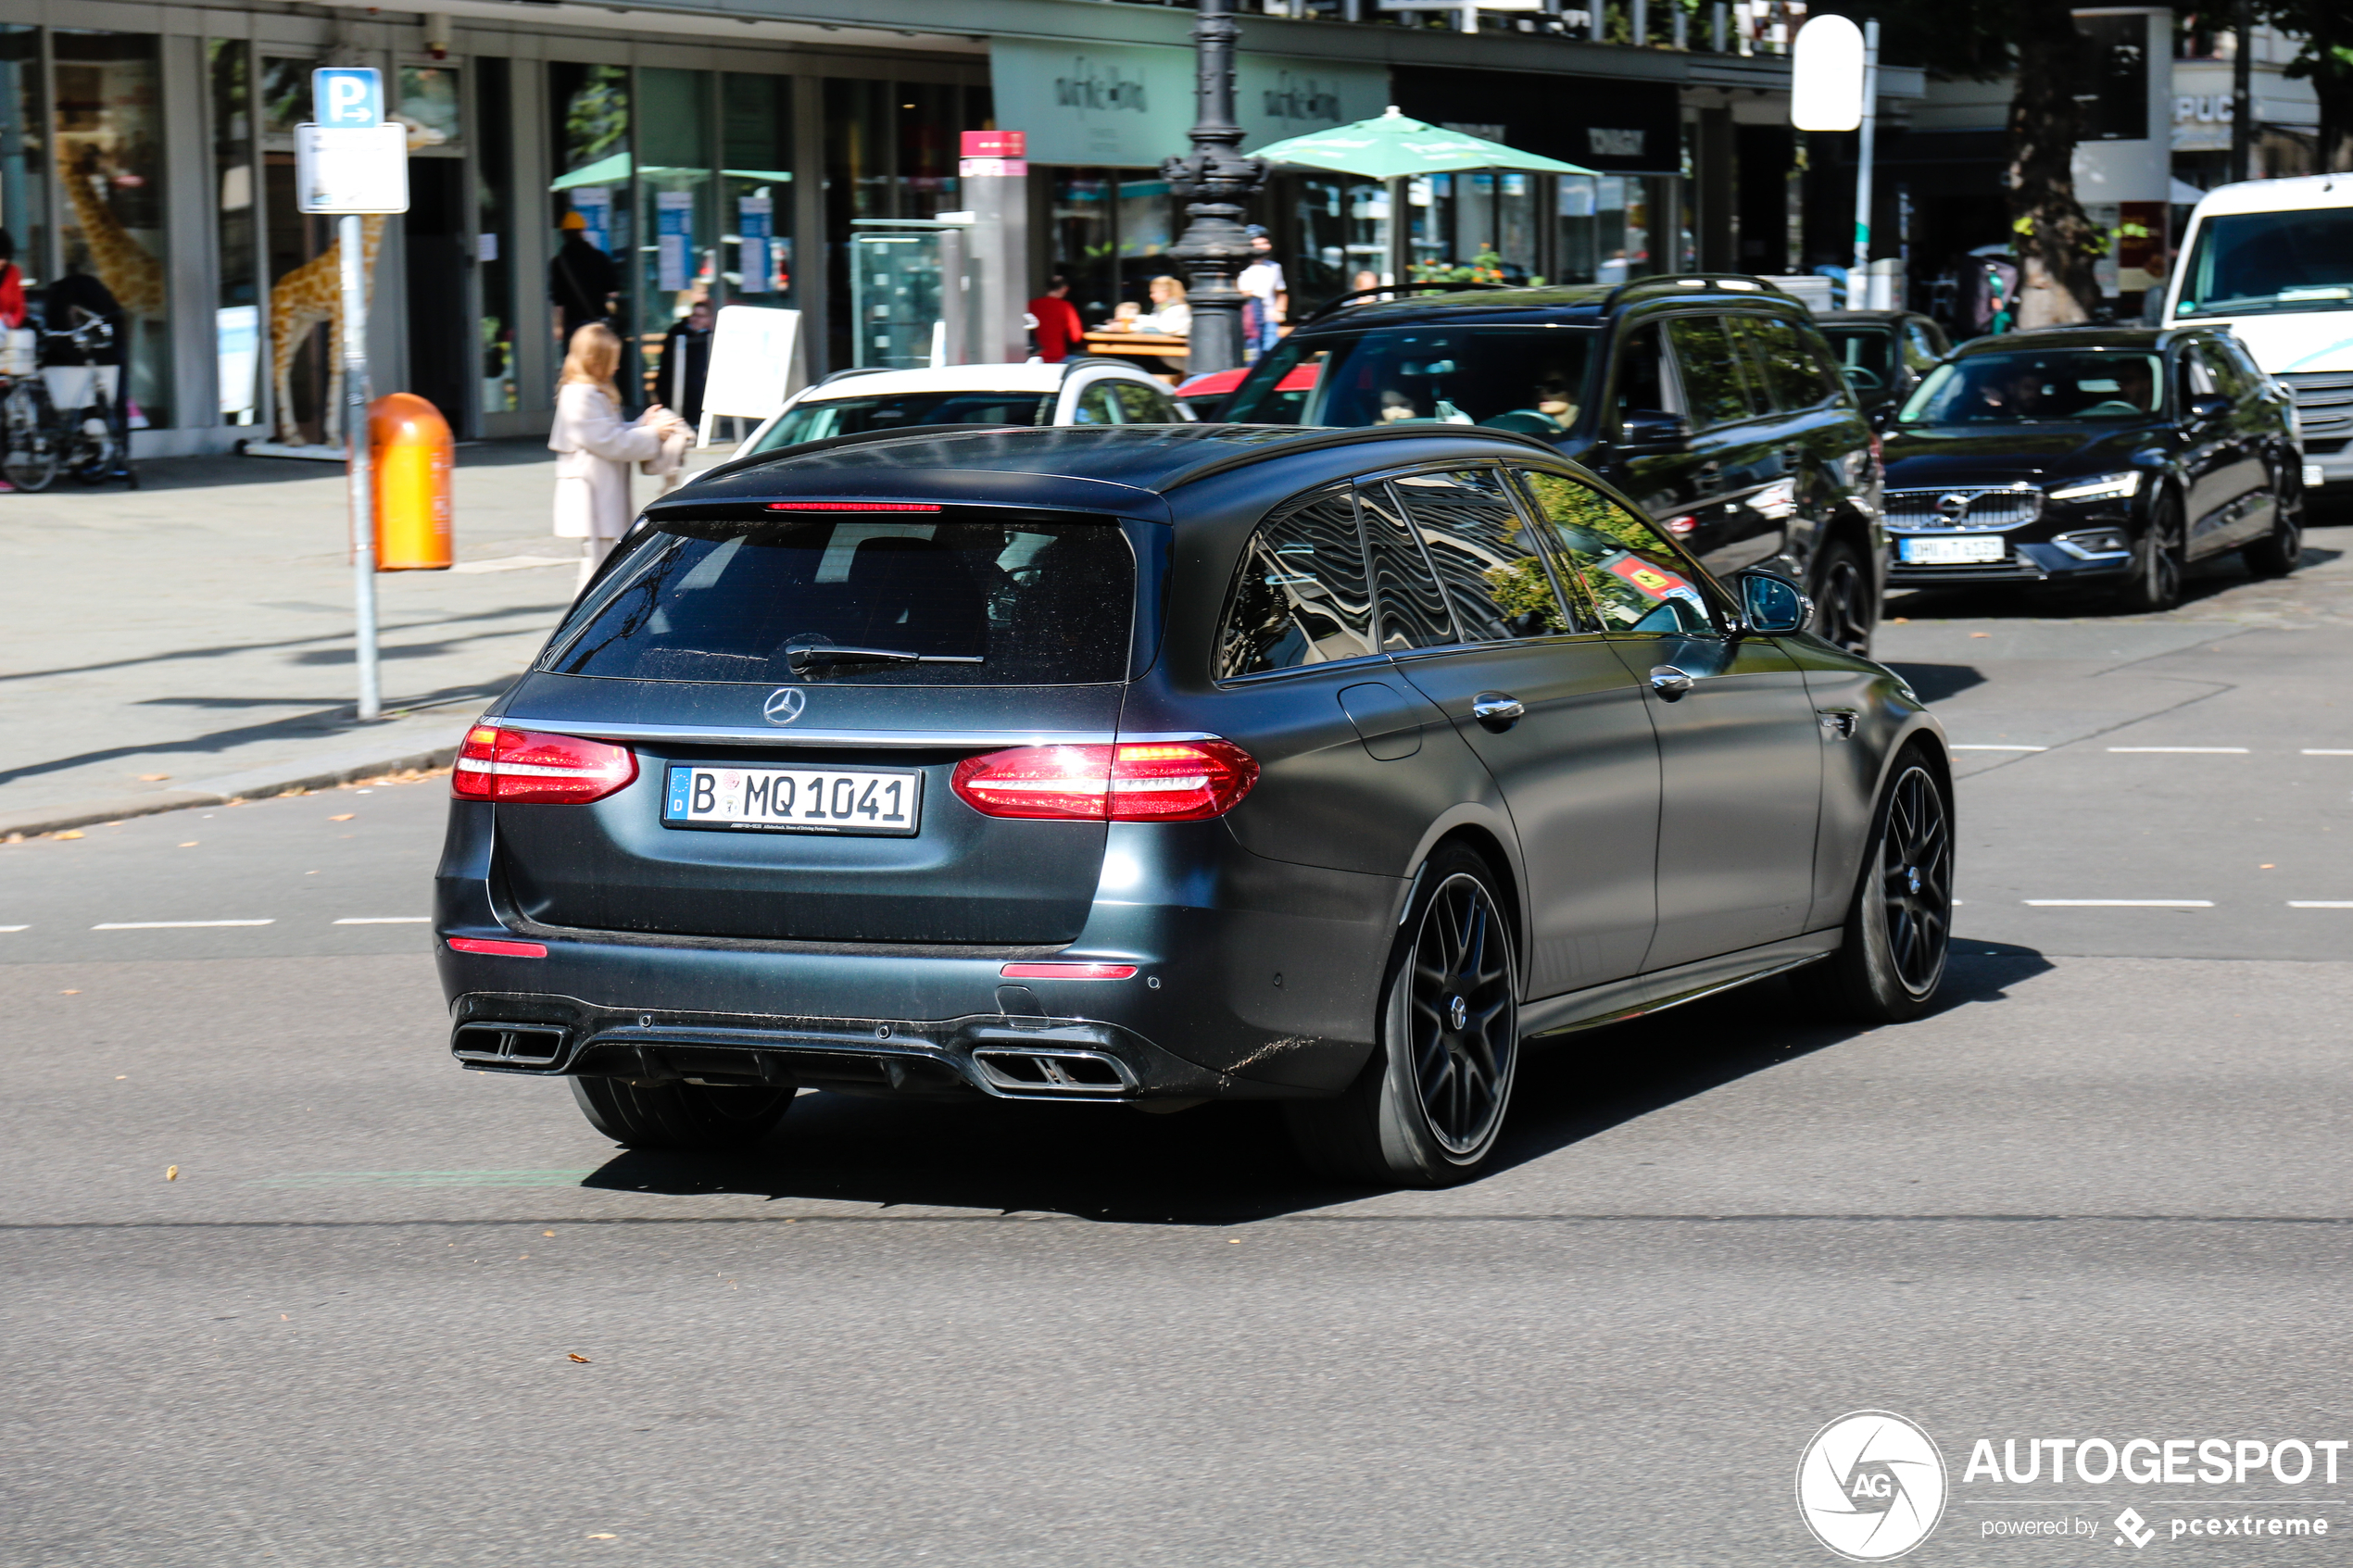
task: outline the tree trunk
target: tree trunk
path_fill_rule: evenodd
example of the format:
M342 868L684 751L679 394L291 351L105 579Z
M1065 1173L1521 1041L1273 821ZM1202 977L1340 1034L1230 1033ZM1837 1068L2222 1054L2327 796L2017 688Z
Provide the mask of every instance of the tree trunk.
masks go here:
M2016 25L2018 66L2008 120L2009 200L2013 244L2020 268L2019 325L2021 329L2084 321L2099 299L2093 262L2100 237L2075 196L2071 166L2081 119L2076 95L2085 78L2082 40L2068 7L2052 0L2022 0L2009 9Z

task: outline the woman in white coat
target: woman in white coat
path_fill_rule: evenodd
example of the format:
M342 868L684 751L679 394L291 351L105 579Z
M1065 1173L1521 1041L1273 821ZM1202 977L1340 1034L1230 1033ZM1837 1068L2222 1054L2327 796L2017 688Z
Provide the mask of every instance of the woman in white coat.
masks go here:
M656 404L632 423L622 420L615 377L622 357L622 340L605 324L592 321L574 332L560 379L549 447L558 453L554 534L585 540L580 582L584 585L635 521L630 464L645 463L656 473L672 474L680 466L691 433L683 420Z

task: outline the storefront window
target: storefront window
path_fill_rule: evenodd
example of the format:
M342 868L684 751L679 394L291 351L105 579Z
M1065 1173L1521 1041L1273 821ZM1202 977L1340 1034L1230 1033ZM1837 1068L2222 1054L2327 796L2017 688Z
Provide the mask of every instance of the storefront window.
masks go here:
M641 208L648 217L635 250L637 297L643 304L637 336L648 391L663 338L673 322L687 314L697 300L711 298L716 271L711 73L648 67L638 72Z
M206 46L210 94L210 128L217 236L216 349L218 374L218 410L221 422L240 426L256 424L260 405L260 309L258 296L258 244L250 46L242 41L209 40Z
M120 345L129 364L123 406L132 429L168 426L171 422L170 340L166 330L165 236L158 40L153 35L58 30L53 34L57 158L67 200L58 217L65 274L85 274L100 282L121 309L128 343Z
M1298 244L1296 253L1283 258L1294 321L1343 292L1378 285L1386 265L1386 193L1383 185L1335 176L1277 177L1290 181Z
M1120 297L1114 246L1113 175L1108 169L1056 169L1051 171L1050 217L1051 270L1071 281L1069 298L1086 325L1094 326L1108 319Z
M959 132L964 127L959 88L952 85L899 83L893 90L897 105L897 160L901 181L902 202L896 217L930 218L938 212L960 209L958 171Z
M265 134L291 137L296 125L311 121L311 74L320 62L303 58L265 57L262 63L261 94Z
M791 307L793 299L790 81L782 77L730 73L723 78L723 161L721 265L728 292L758 306Z
M553 183L557 219L577 212L585 222L585 240L619 262L623 295L620 320L631 320L629 293L635 270L627 263L635 255L632 163L629 147L630 75L624 67L553 62L548 66L552 139L559 174Z
M515 368L515 295L511 259L515 240L511 220L515 206L513 187L510 62L503 57L484 57L473 64L477 130L476 254L481 302L479 325L479 407L484 414L510 412L519 407Z
M1174 205L1169 183L1159 177L1128 175L1118 182L1116 221L1120 297L1150 307L1148 287L1151 279L1164 275L1184 276L1182 270L1165 258L1173 237Z
M428 145L458 145L461 141L459 71L452 66L401 66L397 71L397 116Z
M13 245L13 259L28 290L44 280L47 255L48 134L42 105L39 32L31 27L0 26L0 225Z

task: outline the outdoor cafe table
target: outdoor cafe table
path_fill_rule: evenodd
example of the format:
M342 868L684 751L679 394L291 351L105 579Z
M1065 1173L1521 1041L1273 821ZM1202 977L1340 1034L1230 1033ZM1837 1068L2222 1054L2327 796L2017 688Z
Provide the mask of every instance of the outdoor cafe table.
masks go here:
M1132 359L1141 368L1175 377L1185 373L1189 341L1185 337L1151 332L1089 330L1084 335L1086 349L1089 354Z

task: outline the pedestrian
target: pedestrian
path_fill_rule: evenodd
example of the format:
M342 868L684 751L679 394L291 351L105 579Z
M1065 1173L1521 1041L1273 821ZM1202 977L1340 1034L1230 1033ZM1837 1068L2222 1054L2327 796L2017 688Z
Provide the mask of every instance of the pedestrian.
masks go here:
M1078 309L1069 302L1070 281L1064 274L1051 275L1045 294L1029 301L1026 308L1036 324L1034 331L1038 358L1045 363L1061 363L1084 345L1084 326Z
M2152 281L2144 293L2140 317L2142 324L2154 327L2163 326L2166 298L2174 255L2170 247L2160 246L2148 271Z
M1271 237L1264 225L1250 225L1247 231L1254 258L1238 275L1236 285L1244 296L1244 345L1247 350L1264 354L1280 343L1280 326L1288 315L1288 291L1283 269L1274 257Z
M699 428L710 363L714 313L708 300L696 300L686 316L673 322L666 333L658 364L657 388L690 428Z
M15 243L12 234L5 227L0 227L0 329L14 331L24 325L28 313L21 270L14 263Z
M615 377L622 358L622 339L603 322L591 322L574 331L560 379L549 447L558 453L553 531L558 537L584 539L579 583L584 587L635 519L630 464L642 463L665 477L681 466L691 433L682 420L657 403L634 421L623 421Z
M583 325L611 320L617 313L616 303L622 285L621 274L610 257L585 239L587 225L585 216L577 210L565 213L559 226L563 238L550 264L549 296L559 312L559 328L568 344Z

